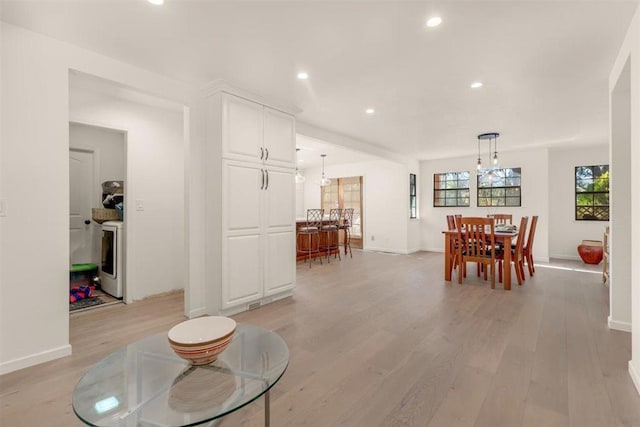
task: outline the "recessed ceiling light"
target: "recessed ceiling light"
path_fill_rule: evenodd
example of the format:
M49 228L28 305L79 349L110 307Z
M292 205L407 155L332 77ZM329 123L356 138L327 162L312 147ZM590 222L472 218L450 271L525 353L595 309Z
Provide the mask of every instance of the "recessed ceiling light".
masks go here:
M148 0L149 3L156 5L162 5L164 4L164 0Z
M477 82L473 82L470 86L471 88L475 89L479 88L483 86L483 83L478 81Z
M373 115L375 113L375 109L371 108L367 108L365 111L365 113L369 115Z
M426 23L427 26L430 27L435 27L439 26L442 22L442 18L437 16L429 19Z
M301 80L305 80L308 79L309 76L308 73L304 72L300 72L297 74L297 78Z

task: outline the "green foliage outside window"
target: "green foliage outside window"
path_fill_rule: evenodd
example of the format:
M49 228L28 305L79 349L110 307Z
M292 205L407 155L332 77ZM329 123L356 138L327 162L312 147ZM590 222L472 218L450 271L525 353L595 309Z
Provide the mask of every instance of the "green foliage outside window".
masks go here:
M470 198L469 187L470 171L462 171L456 172L438 173L434 174L434 198L433 207L466 207L470 206Z
M586 220L609 221L609 165L597 165L595 166L583 166L575 167L575 220Z
M477 181L478 185L477 194L477 203L478 207L486 207L507 206L516 207L521 206L521 168L500 168L498 169L481 169L477 174Z

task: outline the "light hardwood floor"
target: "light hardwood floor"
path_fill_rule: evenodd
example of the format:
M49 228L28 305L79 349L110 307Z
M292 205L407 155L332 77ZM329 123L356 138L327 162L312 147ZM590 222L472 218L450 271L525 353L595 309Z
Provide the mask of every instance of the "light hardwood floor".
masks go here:
M372 426L579 427L640 426L640 399L626 371L630 354L630 335L607 329L608 293L598 274L538 266L536 276L508 293L471 275L462 286L442 280L442 254L424 252L406 256L354 251L353 257L325 264L299 265L296 296L234 317L239 321L257 324L279 332L291 347L290 368L272 391L271 412L273 426ZM135 303L102 308L72 316L70 329L74 355L0 377L0 426L80 426L70 406L72 390L79 378L91 365L124 344L159 331L165 331L182 320L182 294L172 294ZM262 399L227 417L220 426L262 426ZM560 265L582 268L581 264L564 263Z

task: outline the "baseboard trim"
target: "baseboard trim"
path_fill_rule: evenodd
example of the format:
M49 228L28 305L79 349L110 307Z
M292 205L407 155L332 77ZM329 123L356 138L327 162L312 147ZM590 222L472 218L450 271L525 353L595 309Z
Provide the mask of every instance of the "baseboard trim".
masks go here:
M190 311L188 314L188 318L191 319L203 316L207 314L206 309L205 307L200 307Z
M68 343L67 345L56 348L9 361L0 363L0 375L2 375L29 367L67 356L72 355L72 347Z
M625 322L614 320L609 315L608 320L608 325L610 329L631 333L632 331L632 327L630 322Z
M639 395L640 393L640 376L638 372L635 368L633 363L633 359L628 362L628 368L630 376L635 386L638 393Z

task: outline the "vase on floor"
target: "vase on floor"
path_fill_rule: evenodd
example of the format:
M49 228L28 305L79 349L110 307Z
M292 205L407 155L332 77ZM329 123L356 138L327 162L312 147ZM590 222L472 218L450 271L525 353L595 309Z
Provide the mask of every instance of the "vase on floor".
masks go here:
M603 249L601 241L593 240L583 240L581 244L577 248L579 254L584 263L597 265L602 261L603 257Z

